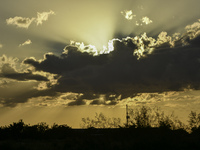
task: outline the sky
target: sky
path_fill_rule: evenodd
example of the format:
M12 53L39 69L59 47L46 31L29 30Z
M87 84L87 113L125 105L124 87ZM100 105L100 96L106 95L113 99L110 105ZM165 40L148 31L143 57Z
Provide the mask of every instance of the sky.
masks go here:
M142 105L146 105L151 107L156 106L161 108L168 113L174 112L182 120L186 122L188 115L191 110L199 112L200 106L200 29L200 19L199 8L200 4L199 0L178 0L174 1L170 0L103 0L99 1L87 0L44 0L38 1L28 0L0 0L0 105L0 126L9 124L22 118L26 123L35 124L39 122L66 124L75 128L80 128L81 118L86 117L94 117L95 113L101 112L110 117L119 117L125 122L125 107L127 103L133 109Z

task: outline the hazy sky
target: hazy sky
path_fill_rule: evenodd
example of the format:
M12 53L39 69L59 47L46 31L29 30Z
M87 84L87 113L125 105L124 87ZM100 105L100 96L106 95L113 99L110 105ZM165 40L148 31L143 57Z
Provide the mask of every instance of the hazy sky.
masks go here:
M81 119L81 117L94 116L96 112L102 112L109 116L121 117L125 117L124 105L128 104L133 108L145 104L152 106L158 106L169 112L175 110L182 119L186 121L187 113L191 110L199 111L200 81L200 16L199 12L200 0L167 0L103 0L99 1L87 0L43 0L39 1L27 0L0 0L0 105L0 125L8 124L19 119L23 119L29 123L37 123L43 121L50 123L66 123L71 126L78 127Z

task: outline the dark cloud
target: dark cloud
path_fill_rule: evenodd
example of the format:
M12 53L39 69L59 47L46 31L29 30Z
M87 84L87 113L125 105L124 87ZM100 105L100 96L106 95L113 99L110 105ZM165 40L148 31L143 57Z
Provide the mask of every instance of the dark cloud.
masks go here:
M103 105L101 104L105 105L105 102L97 99L98 100L94 100L89 104L92 105Z
M68 103L68 106L75 106L78 105L76 106L81 105L85 105L86 103L86 102L80 99L73 101Z
M25 73L20 73L15 70L15 69L10 66L10 64L3 64L1 71L0 76L1 77L7 78L14 79L22 81L29 80L44 81L50 81L47 78L41 75L36 74L32 74L32 72L27 73L23 72Z
M69 92L82 93L86 95L85 99L94 99L90 104L95 104L99 103L92 94L98 94L112 95L110 94L122 95L122 98L132 96L136 93L147 92L159 92L175 90L176 91L182 90L189 85L193 88L199 89L200 77L200 65L199 36L193 39L187 38L188 45L184 46L180 46L181 40L175 42L175 47L170 48L171 44L168 40L161 39L162 43L156 46L155 50L150 54L145 57L138 60L138 57L133 55L133 51L139 46L130 39L118 40L114 40L114 48L115 50L108 54L104 54L97 56L93 56L88 53L83 53L79 51L77 47L71 46L66 47L67 53L63 54L60 56L56 56L52 54L46 54L44 60L40 61L28 58L24 62L25 64L29 64L33 66L38 70L44 71L57 74L61 76L58 80L59 84L54 87L54 90L61 92ZM75 105L84 104L83 97L81 99L71 103L68 105ZM143 39L144 48L148 49L150 41Z
M0 104L1 104L6 107L14 107L18 104L21 103L25 103L31 98L37 97L38 98L45 96L48 96L52 98L53 99L59 96L60 96L60 94L51 89L42 90L38 90L36 87L38 86L38 83L36 82L30 82L32 81L24 82L20 82L22 81L16 82L12 81L11 83L10 81L3 86L5 87L0 86Z
M68 50L68 54L63 54L59 57L52 54L51 53L45 54L44 59L42 62L39 62L32 58L30 59L25 59L24 62L25 64L29 64L33 65L36 69L36 70L50 72L50 73L61 74L69 72L73 70L81 69L82 68L92 65L92 66L97 65L101 65L101 64L106 62L107 59L104 56L94 57L85 52L85 53L80 52L77 48L72 46L69 46L65 48Z
M116 95L104 94L93 94L88 92L88 93L83 94L79 94L76 98L72 99L75 100L71 102L70 101L69 106L78 105L83 105L87 103L84 101L89 101L88 103L91 105L113 105L117 104L121 97L120 95ZM69 99L68 97L67 99Z
M37 60L33 57L24 59L23 63L33 66L36 71L42 71L58 75L51 80L56 80L55 84L51 84L46 75L36 74L30 71L17 71L14 66L15 62L14 58L11 63L7 63L8 58L2 57L1 72L1 77L8 79L15 79L15 82L22 82L16 84L26 84L29 82L33 84L28 87L23 88L24 92L11 94L5 92L5 88L0 87L1 88L0 95L1 104L8 106L14 106L18 103L25 103L30 98L43 96L58 97L64 93L71 92L77 94L68 95L64 98L71 101L68 106L89 104L94 105L113 105L117 104L119 100L129 97L133 97L138 93L146 93L170 91L179 91L189 86L194 89L200 89L200 50L199 24L193 24L195 25L188 26L186 30L187 32L174 41L168 36L166 32L161 33L156 40L148 37L144 33L141 37L125 38L121 40L115 39L113 43L114 50L108 54L104 54L93 56L94 53L82 52L92 48L86 46L82 49L75 45L66 46L63 53L59 56L49 53L45 54L43 60ZM39 83L34 81L45 81L43 89L43 82L40 86ZM8 90L13 91L9 87ZM8 85L1 85L5 87ZM21 83L25 81L26 83Z

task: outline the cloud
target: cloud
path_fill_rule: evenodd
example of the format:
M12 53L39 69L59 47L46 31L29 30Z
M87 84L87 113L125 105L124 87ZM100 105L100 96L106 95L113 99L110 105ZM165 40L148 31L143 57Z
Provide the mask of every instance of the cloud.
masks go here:
M50 12L45 12L39 13L38 11L36 21L37 25L44 23L43 22L43 21L47 21L50 14L51 15L55 14L56 13L52 11L48 11Z
M19 103L23 103L27 102L28 99L37 92L33 87L34 86L38 84L35 82L23 82L15 81L8 79L2 79L2 78L0 79L5 81L4 86L0 86L0 101L1 105L5 106L6 107L14 107Z
M140 19L139 20L136 18L134 18L138 20L135 21L135 25L138 26L142 26L143 24L147 25L153 23L152 19L151 21L150 19L150 17L149 19L146 15L145 17L143 17ZM133 20L133 17L136 17L136 15L134 15L132 10L123 10L125 11L121 11L121 13L124 17L125 19L129 20Z
M10 25L16 25L17 27L24 28L28 28L30 25L35 19L36 18L25 18L17 16L13 18L6 19L7 24Z
M30 80L43 81L47 81L49 80L45 77L40 75L34 74L30 73L32 72L27 73L25 72L21 73L17 72L8 64L4 64L2 67L0 77L8 78L13 79L19 80L21 81Z
M0 77L19 80L22 81L28 80L45 81L50 81L47 78L47 77L37 74L34 74L30 71L32 70L25 70L21 72L19 72L16 68L17 62L18 64L18 59L14 58L8 58L7 56L3 55L4 56L0 57L1 61L0 62Z
M77 101L73 101L69 103L68 102L68 106L72 106L85 105L87 103L85 101L81 100L75 100Z
M185 28L187 31L188 36L189 34L190 39L196 38L196 37L200 35L200 20L197 21L199 22L196 22L191 25L187 25Z
M53 54L46 54L43 60L38 61L32 58L28 58L24 60L24 63L34 66L36 70L57 74L60 76L58 83L54 86L54 90L58 92L66 92L83 93L83 96L68 105L80 105L85 104L84 99L92 100L91 104L103 104L104 102L99 101L101 95L105 95L105 101L116 102L120 99L115 98L110 100L108 95L116 95L118 98L121 94L121 99L134 95L135 93L150 92L179 91L190 85L193 89L199 89L200 79L198 75L200 74L199 67L199 58L200 54L197 48L200 46L197 41L199 40L199 36L193 39L189 40L187 34L180 38L174 38L178 40L174 41L172 37L168 36L166 32L161 32L156 39L149 37L145 34L142 34L141 37L137 36L132 38L128 37L121 40L115 39L113 42L114 51L112 51L108 54L101 54L94 56L90 53L80 50L80 46L70 45L66 47L64 52L60 57ZM189 43L187 46L178 45L183 39L187 39ZM92 95L96 93L96 96Z
M0 48L4 47L2 46L4 45L0 44Z
M14 25L21 28L27 28L34 22L36 22L37 26L38 25L43 23L43 21L47 21L49 16L49 15L56 14L52 11L48 11L50 12L37 12L37 17L28 18L24 17L17 16L13 18L6 19L6 23L9 25Z
M142 17L142 19L136 21L135 24L137 26L142 26L143 24L148 25L154 22L147 17Z
M27 40L23 43L19 45L19 47L31 44L33 42L29 39Z
M70 42L70 46L66 46L64 49L64 52L62 52L67 54L68 52L68 47L74 47L76 49L77 47L77 50L83 53L86 52L94 56L103 54L107 54L114 50L113 44L113 40L114 41L119 39L112 39L111 41L110 39L107 45L108 45L107 47L105 46L101 47L103 48L98 50L94 45L86 45L82 42L76 42L71 40Z
M153 22L153 21L148 18L148 17L144 17L140 20L147 25Z
M134 13L132 11L132 10L123 10L125 11L121 11L121 13L125 18L125 19L130 20L134 19L132 18L137 16L132 14Z
M63 53L59 56L52 53L46 53L43 59L38 60L33 57L27 58L22 63L32 67L31 71L24 70L18 71L15 65L17 60L3 57L0 59L4 62L1 66L1 73L4 78L10 79L14 79L21 82L29 82L34 83L34 88L30 88L31 93L29 92L24 93L24 102L31 98L43 97L47 96L52 97L57 97L65 93L77 93L77 95L72 96L70 99L66 97L67 103L65 104L69 106L78 105L115 105L120 101L129 97L134 97L139 93L159 93L171 91L181 91L189 86L193 89L196 90L200 89L200 80L199 73L200 61L199 42L200 36L197 34L200 30L192 30L195 37L191 38L191 34L186 28L186 33L181 35L177 33L170 36L165 32L161 32L156 38L150 37L145 33L140 36L121 38L123 39L113 39L110 43L111 50L109 52L95 51L93 46L88 46L81 43L72 42L64 48ZM50 74L48 76L42 73ZM14 100L10 101L14 104ZM183 44L187 42L187 45Z
M56 83L57 85L57 77L56 75L40 71L41 72L35 71L32 66L31 68L29 65L24 65L19 62L19 59L11 57L6 57L8 56L4 55L0 57L0 104L4 106L10 107L14 107L15 106L19 103L25 103L30 99L33 97L48 96L54 97L55 96L60 95L51 89Z

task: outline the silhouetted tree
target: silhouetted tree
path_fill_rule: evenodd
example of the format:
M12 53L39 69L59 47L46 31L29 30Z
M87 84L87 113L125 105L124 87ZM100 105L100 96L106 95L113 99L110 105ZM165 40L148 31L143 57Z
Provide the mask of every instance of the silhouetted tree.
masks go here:
M67 129L71 129L71 127L66 124L60 125L59 125L55 123L54 123L51 128L52 129L59 129L63 128Z
M37 127L38 132L43 133L50 128L49 127L46 123L47 122L41 122L36 125Z
M26 126L22 119L21 119L17 122L13 122L13 124L11 124L8 126L9 132L10 130L10 135L11 135L17 138L21 138L22 135L24 131L27 126L27 124Z
M189 115L189 121L188 119L189 125L191 130L195 130L199 128L200 124L200 112L199 114L195 113L197 112L191 111Z
M131 122L130 126L137 128L141 128L154 127L166 128L175 130L176 129L185 128L185 125L176 117L175 117L173 113L170 115L165 115L163 111L161 111L158 107L152 108L145 106L140 107L135 109L130 109L129 112L131 119L130 117L130 122Z
M95 118L93 119L88 118L90 117L84 118L82 118L82 122L81 127L84 128L118 128L121 124L121 119L119 118L110 118L106 117L103 113L96 113Z

